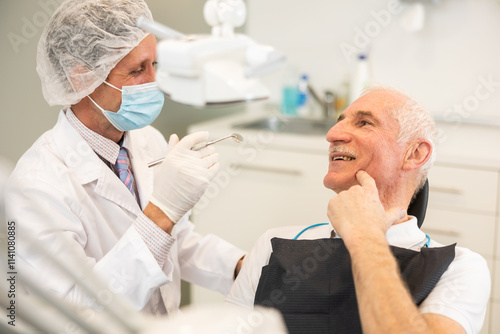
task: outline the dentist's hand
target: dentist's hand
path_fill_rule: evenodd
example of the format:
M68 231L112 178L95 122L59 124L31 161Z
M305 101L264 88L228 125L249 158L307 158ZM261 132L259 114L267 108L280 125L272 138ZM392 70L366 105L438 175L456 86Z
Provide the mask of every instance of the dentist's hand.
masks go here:
M380 201L375 181L367 172L361 170L356 173L356 177L360 185L356 185L345 191L340 192L337 196L331 199L328 206L327 214L332 225L337 233L344 241L348 250L350 243L361 242L366 238L385 238L385 234L391 225L403 219L406 215L406 211L400 208L392 208L386 211Z
M155 175L153 195L150 198L150 202L160 208L168 217L174 223L178 222L199 200L206 190L210 182L219 169L218 156L213 145L207 147L198 151L192 151L191 147L208 139L208 132L198 132L189 135L180 140L175 134L170 137L169 144L164 161L158 168Z

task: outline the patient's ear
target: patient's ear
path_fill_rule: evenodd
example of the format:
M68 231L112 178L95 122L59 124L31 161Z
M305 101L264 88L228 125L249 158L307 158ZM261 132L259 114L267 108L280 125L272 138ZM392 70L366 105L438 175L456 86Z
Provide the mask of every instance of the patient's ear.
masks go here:
M407 170L411 170L418 169L424 165L431 157L432 152L433 148L430 142L424 139L420 139L419 141L409 146L405 154L405 158L403 164L403 169Z

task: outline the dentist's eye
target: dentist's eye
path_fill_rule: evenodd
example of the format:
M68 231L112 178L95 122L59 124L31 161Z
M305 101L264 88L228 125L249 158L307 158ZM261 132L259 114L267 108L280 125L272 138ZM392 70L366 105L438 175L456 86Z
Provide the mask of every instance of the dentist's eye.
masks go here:
M135 70L131 72L132 75L137 76L143 73L145 69L142 67L139 69Z

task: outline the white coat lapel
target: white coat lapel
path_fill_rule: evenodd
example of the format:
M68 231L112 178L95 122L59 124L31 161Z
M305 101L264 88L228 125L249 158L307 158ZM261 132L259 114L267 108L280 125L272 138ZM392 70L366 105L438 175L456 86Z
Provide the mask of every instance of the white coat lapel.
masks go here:
M58 122L54 130L55 143L58 148L60 155L68 169L72 171L82 185L98 180L94 190L96 194L101 196L136 214L140 211L138 204L127 188L108 166L101 160L84 139L78 133L68 121L63 111L59 115Z
M139 214L140 208L138 204L128 189L112 170L101 161L100 175L96 186L94 190L96 194L97 194L115 203L129 211L135 214Z
M58 150L58 153L69 171L74 174L81 184L86 184L98 179L100 172L100 165L102 162L85 140L83 139L68 121L63 111L61 111L59 115L57 123L54 129L54 143Z
M139 131L135 130L130 132L131 140L131 148L129 154L132 166L140 201L141 207L143 210L149 202L149 198L153 190L154 180L153 168L150 168L146 165L154 159L152 152L149 145L145 140L145 136L140 135Z

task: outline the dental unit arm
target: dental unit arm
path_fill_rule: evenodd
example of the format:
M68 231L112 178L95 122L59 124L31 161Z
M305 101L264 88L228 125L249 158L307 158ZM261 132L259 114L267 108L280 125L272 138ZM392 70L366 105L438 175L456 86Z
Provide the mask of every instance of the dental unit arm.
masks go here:
M172 100L180 103L199 107L246 102L265 99L269 97L269 92L258 77L278 69L284 65L286 60L284 54L269 46L260 45L244 34L236 34L233 28L242 26L246 18L246 7L243 0L207 0L204 9L204 17L207 23L212 26L211 35L185 35L160 24L143 19L138 20L137 25L144 30L150 32L158 37L158 67L156 77L160 89Z

